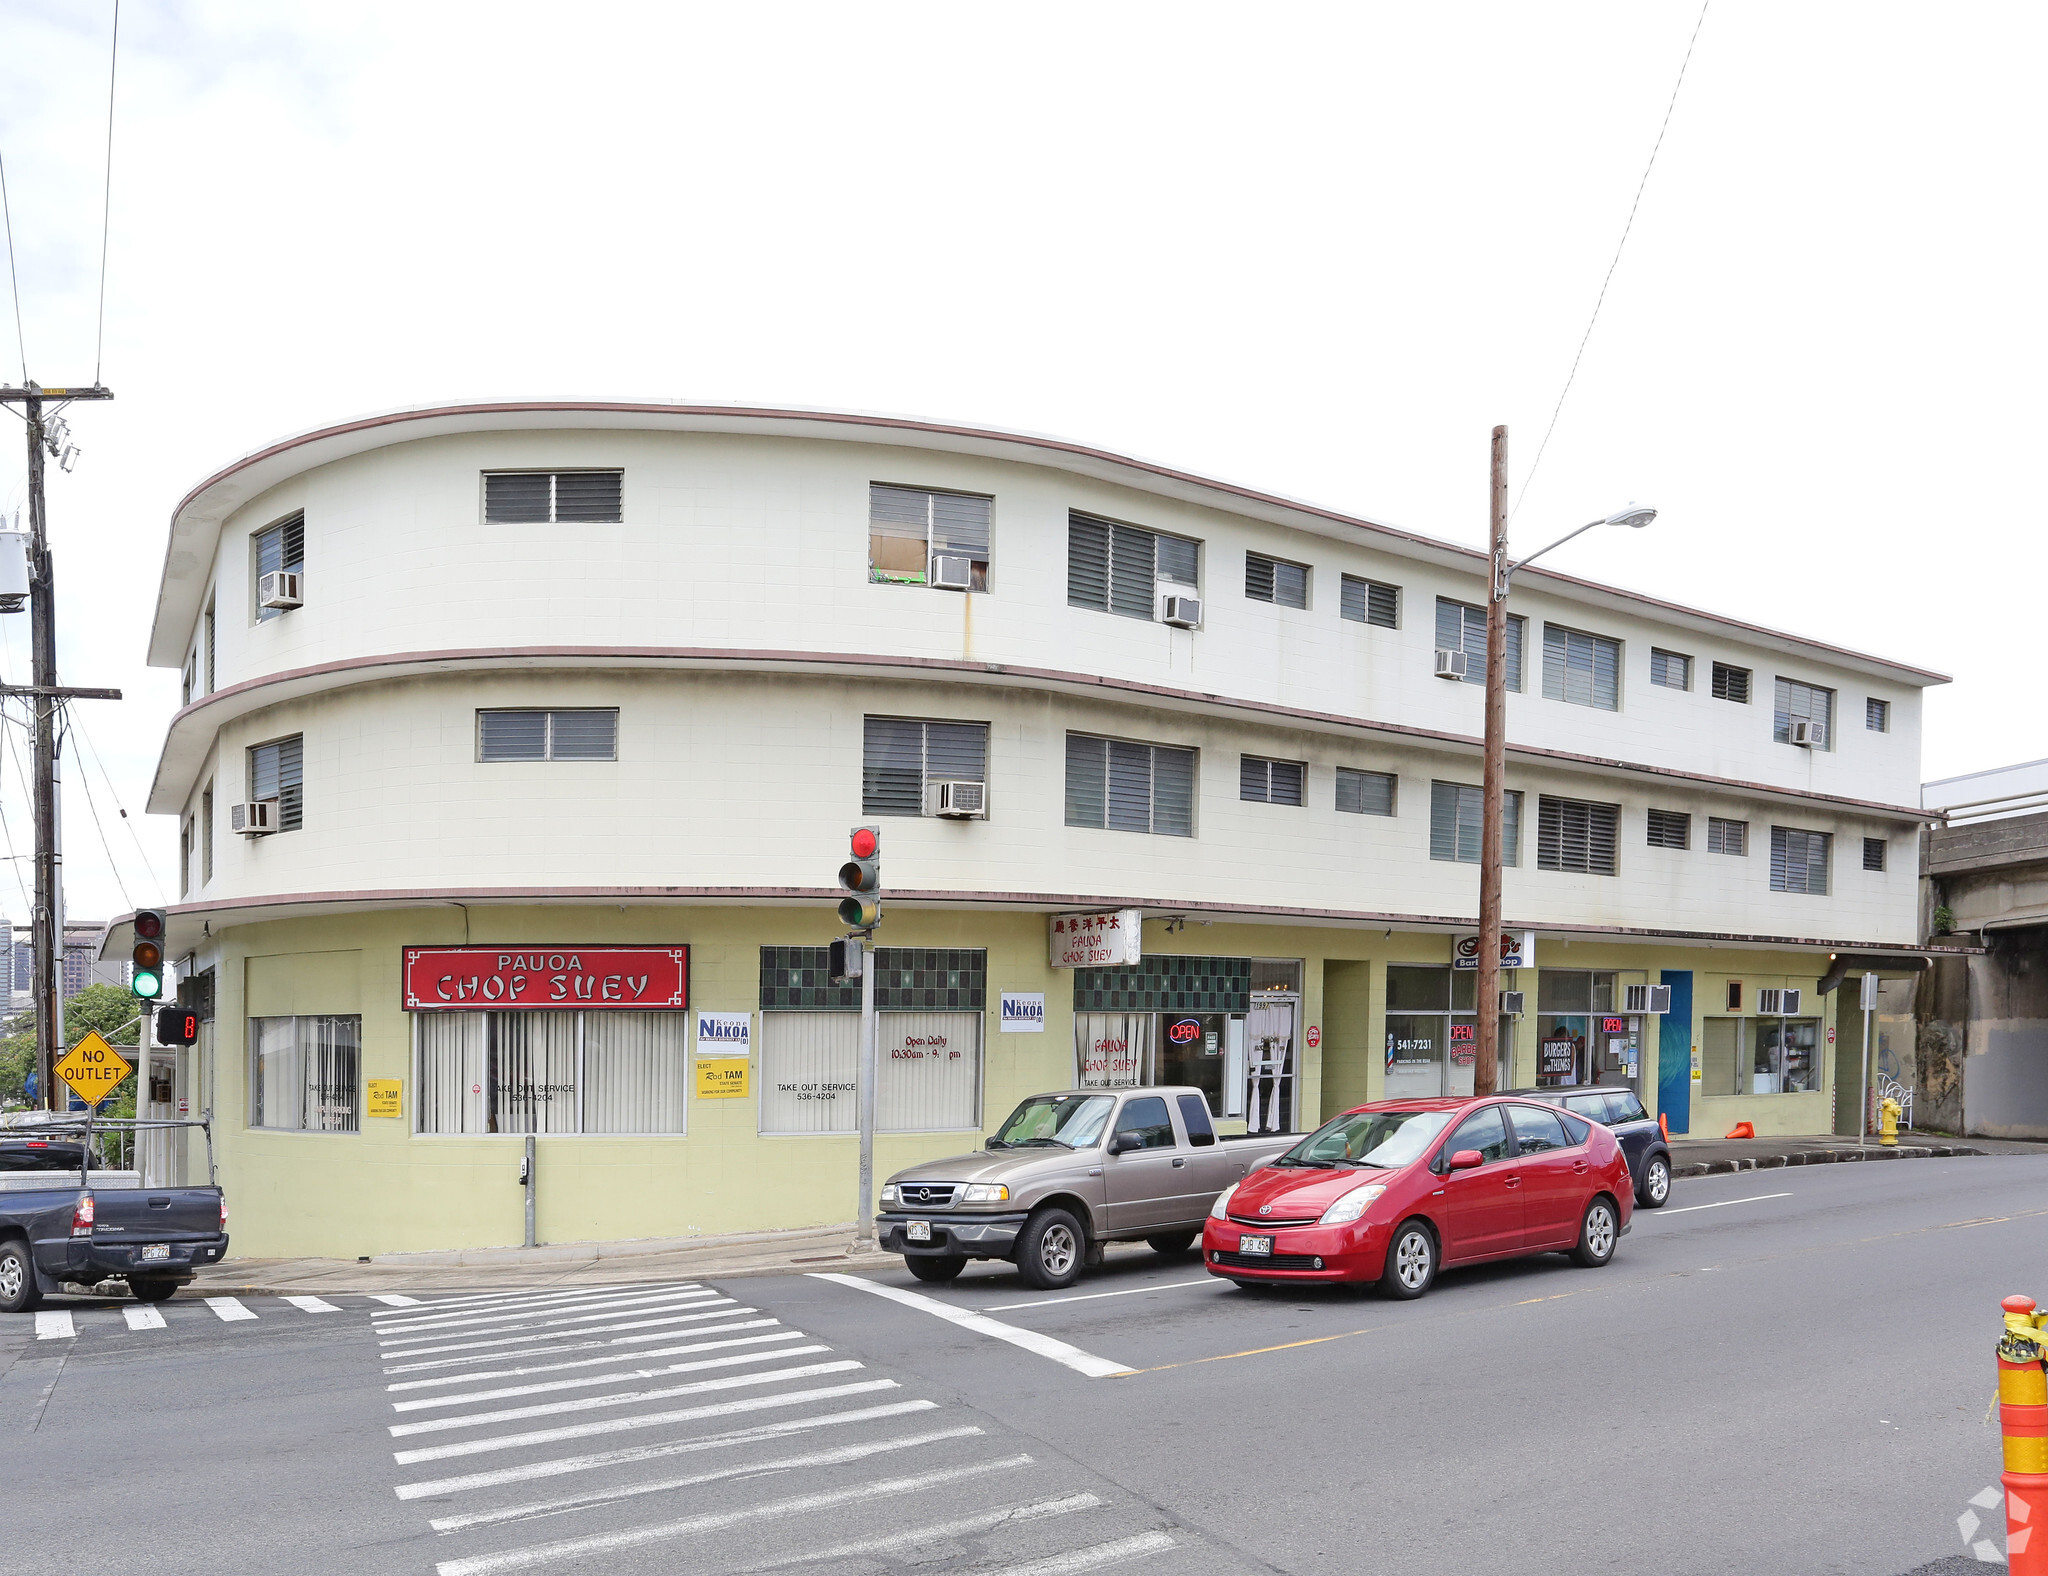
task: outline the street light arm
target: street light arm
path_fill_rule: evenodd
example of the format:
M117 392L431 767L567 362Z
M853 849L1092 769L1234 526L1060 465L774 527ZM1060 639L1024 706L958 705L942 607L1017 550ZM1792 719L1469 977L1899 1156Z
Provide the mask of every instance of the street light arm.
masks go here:
M1508 565L1505 572L1509 575L1588 531L1609 522L1606 517L1591 521L1524 558Z

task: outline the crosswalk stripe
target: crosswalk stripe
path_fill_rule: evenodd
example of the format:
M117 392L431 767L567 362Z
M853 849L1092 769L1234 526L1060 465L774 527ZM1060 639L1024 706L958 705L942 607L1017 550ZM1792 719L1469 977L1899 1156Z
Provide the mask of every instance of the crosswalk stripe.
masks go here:
M1175 1539L1157 1530L1146 1533L1015 1564L984 1567L989 1576L1074 1576L1176 1548Z
M221 1321L255 1320L259 1316L241 1303L238 1298L231 1296L213 1296L204 1300Z
M285 1302L304 1311L316 1313L341 1311L337 1306L316 1296L304 1295L290 1295L283 1298Z
M865 1365L853 1360L843 1360L763 1373L728 1376L677 1386L561 1401L457 1417L393 1425L388 1429L393 1438L615 1406L634 1405L679 1396L857 1370Z
M567 1512L656 1493L667 1493L729 1479L781 1471L841 1465L879 1455L984 1434L982 1428L966 1425L886 1440L865 1442L819 1451L739 1465L677 1478L627 1484L616 1488L527 1505L432 1519L428 1525L440 1533Z
M157 1307L144 1305L125 1305L122 1310L128 1328L132 1331L167 1328L163 1313Z
M444 1334L500 1333L519 1328L539 1329L609 1317L656 1308L692 1308L723 1300L708 1292L672 1293L663 1292L597 1304L574 1305L568 1309L551 1308L510 1315L500 1314L427 1324L384 1324L377 1326L381 1345L401 1344L407 1341L434 1338Z
M810 1277L843 1284L929 1314L956 1325L1008 1343L1047 1358L1091 1378L1118 1376L1135 1372L1126 1365L1090 1353L1039 1332L1011 1325L898 1287L852 1275L830 1272L812 1272Z
M491 1576L553 1562L622 1551L673 1538L720 1530L751 1520L805 1514L861 1501L915 1494L931 1488L1031 1465L1033 1458L1028 1453L765 1503L730 1511L705 1513L677 1520L438 1563L437 1576Z
M783 1438L823 1428L874 1421L937 1410L935 1401L920 1399L787 1420L702 1437L549 1460L435 1480L399 1485L395 1491L401 1500L436 1497L464 1491L556 1477Z
M41 1340L75 1337L76 1333L71 1312L67 1310L39 1310L34 1315L36 1339Z
M821 1343L748 1352L619 1373L593 1374L520 1386L504 1387L485 1391L421 1398L392 1403L394 1411L405 1413L436 1407L471 1405L489 1401L565 1391L571 1389L655 1379L673 1375L830 1352L830 1346Z
M774 1408L901 1388L896 1380L876 1379L727 1401L657 1413L625 1417L394 1452L394 1460L401 1465L560 1442Z
M1086 1492L986 1511L962 1518L729 1569L725 1576L759 1576L804 1565L850 1560L873 1555L892 1555L931 1544L977 1536L1004 1526L1023 1524L1100 1507L1104 1502L1094 1493Z
M380 1353L381 1359L496 1346L518 1345L605 1330L645 1328L663 1320L653 1318L638 1318L638 1322L593 1322L619 1319L616 1314L593 1314L576 1318L547 1321L523 1334L461 1331L445 1332L479 1338L435 1346L406 1346ZM692 1302L631 1311L637 1315L654 1313L667 1316L667 1322L682 1322L685 1318L723 1316L733 1311L730 1305L713 1309L704 1304ZM443 1332L424 1332L409 1339L433 1339ZM671 1307L697 1310L692 1314L670 1314ZM712 1299L716 1303L729 1304L730 1299ZM556 1327L586 1325L585 1329Z
M468 1356L389 1365L382 1372L389 1374L519 1358L663 1340L685 1332L664 1327L760 1312L752 1306L731 1306L706 1312L634 1321L622 1324L594 1327L598 1331L613 1329L639 1329L649 1326L663 1327L650 1334L612 1337L608 1340L574 1340L593 1331L565 1331L552 1336L458 1343L451 1346L418 1349L423 1352L456 1351L477 1347L489 1349ZM531 1346L524 1352L496 1351L496 1347L526 1345L530 1339L568 1341L561 1345ZM743 1325L707 1325L706 1332L747 1326ZM410 1354L396 1352L379 1354L385 1360Z
M413 1307L425 1305L418 1299L399 1294L368 1294L371 1300L392 1307Z
M579 1293L500 1304L443 1311L371 1314L380 1333L515 1320L537 1314L563 1313L665 1299L685 1299L716 1294L702 1287L634 1287L605 1294Z
M621 1350L599 1357L406 1381L387 1385L387 1391L392 1393L591 1367L664 1356L674 1356L738 1346L803 1339L803 1332L781 1328L776 1333L707 1341L647 1351ZM765 1318L712 1327L706 1332L686 1332L690 1335L775 1326L777 1321Z
M553 1290L542 1288L523 1291L504 1291L469 1294L455 1297L425 1299L422 1305L432 1308L453 1308L469 1305L543 1296L597 1295L633 1289L634 1282ZM677 1286L694 1286L699 1283L662 1283Z

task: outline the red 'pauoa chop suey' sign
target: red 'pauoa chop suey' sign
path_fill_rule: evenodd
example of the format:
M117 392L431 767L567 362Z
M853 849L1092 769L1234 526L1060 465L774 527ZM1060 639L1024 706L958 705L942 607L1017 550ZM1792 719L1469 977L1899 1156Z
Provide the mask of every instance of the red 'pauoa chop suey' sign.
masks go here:
M688 1006L688 947L635 948L556 946L474 946L443 948L411 947L403 949L402 997L404 1010L525 1009L682 1009Z

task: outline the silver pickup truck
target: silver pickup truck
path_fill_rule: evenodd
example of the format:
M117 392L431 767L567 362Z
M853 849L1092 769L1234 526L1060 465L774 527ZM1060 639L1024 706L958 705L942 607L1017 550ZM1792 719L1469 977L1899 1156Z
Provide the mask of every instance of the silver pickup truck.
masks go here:
M1124 1090L1078 1090L1030 1096L998 1127L983 1151L924 1163L894 1174L881 1189L878 1237L882 1250L901 1254L920 1281L953 1280L970 1259L1010 1259L1028 1285L1054 1290L1071 1284L1109 1241L1143 1240L1160 1253L1182 1253L1195 1241L1216 1195L1299 1140L1300 1134L1219 1137L1202 1093L1190 1087L1165 1086Z

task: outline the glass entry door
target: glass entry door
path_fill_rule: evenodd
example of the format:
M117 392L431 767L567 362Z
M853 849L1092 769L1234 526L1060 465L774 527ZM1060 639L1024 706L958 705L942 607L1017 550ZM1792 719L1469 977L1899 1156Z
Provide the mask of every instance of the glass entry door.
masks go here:
M1298 998L1255 994L1251 997L1246 1034L1246 1094L1245 1117L1250 1133L1294 1131L1297 1066L1296 1037Z

